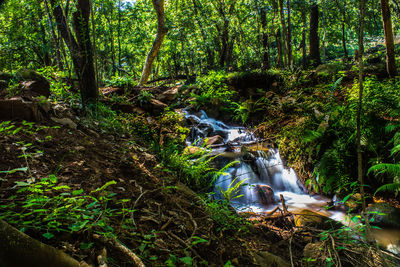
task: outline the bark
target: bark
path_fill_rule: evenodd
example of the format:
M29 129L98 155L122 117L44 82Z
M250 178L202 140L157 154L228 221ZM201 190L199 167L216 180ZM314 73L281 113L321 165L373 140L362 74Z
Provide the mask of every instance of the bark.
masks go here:
M319 42L318 28L319 20L319 10L318 5L314 3L311 7L310 20L310 31L309 35L310 47L310 61L311 59L313 65L316 66L320 65L321 61L320 57Z
M283 8L284 10L283 1L284 0L279 0L280 10L280 14L282 30L282 53L285 67L288 66L287 47L286 48L287 42L287 32L285 18Z
M283 67L283 53L282 49L281 34L280 29L278 29L276 33L277 52L278 55L277 60L277 67L279 68Z
M52 41L55 53L55 57L56 63L60 71L61 70L62 71L64 69L62 64L60 51L58 39L54 29L53 20L52 16L50 12L47 0L45 0L44 3L45 8L47 15L50 27L52 39Z
M25 266L36 267L49 266L70 267L89 266L84 263L80 263L65 253L55 248L42 243L19 231L2 220L0 220L0 266L15 267Z
M89 19L91 7L89 0L78 0L77 6L77 10L73 15L73 23L77 38L75 39L64 15L60 5L54 6L53 13L59 30L70 52L75 72L78 78L80 91L83 105L85 106L90 103L95 103L98 99L98 91L96 83L95 72L93 58L93 52L90 39ZM51 0L51 5L55 5L55 0Z
M199 26L200 31L204 44L206 44L207 62L207 67L213 69L214 65L214 53L213 51L207 43L207 35L205 31L202 23L199 17L199 5L197 4L197 0L192 0L194 11L196 21Z
M42 24L43 19L43 15L41 7L41 2L39 1L36 3L38 4L37 13L38 16L37 21L38 21L40 30L42 42L43 43L42 45L43 47L47 47L46 32L43 23ZM42 60L44 65L46 66L50 66L52 65L51 58L49 52L49 50L47 49L43 50L42 48L40 55L41 53Z
M362 158L361 137L361 119L363 100L363 69L364 37L365 12L365 0L361 0L360 5L360 18L359 41L359 54L358 58L359 68L359 94L357 114L357 150L358 172L358 181L360 185L360 192L362 199L362 212L364 219L366 227L366 236L368 241L371 241L369 222L368 217L366 211L366 205L364 185L364 178Z
M323 52L323 62L325 65L326 61L326 41L325 43L326 37L326 25L325 16L326 14L325 3L324 1L322 2L323 10L322 22L323 30L322 46Z
M389 0L381 0L381 4L383 23L384 30L385 36L386 51L387 61L387 71L390 77L394 78L398 74L397 72L395 59L395 55L394 42L392 24L390 11L389 4Z
M306 12L304 11L302 11L302 19L303 23L302 36L302 45L301 43L302 51L302 62L304 69L307 65L307 57L306 40L306 31L307 23Z
M291 9L290 0L287 0L288 19L287 35L287 48L288 60L288 64L289 68L292 68L293 64L293 61L292 56L293 58L292 51L292 42L291 17Z
M168 31L165 25L164 1L165 0L152 0L153 6L156 12L157 16L158 23L157 30L157 34L150 51L145 62L141 78L139 82L139 86L142 86L148 81L152 65L161 47L163 40L166 35Z
M117 36L118 40L118 66L120 69L122 64L121 61L121 52L122 54L121 47L121 0L118 0L118 27L117 31L118 37Z
M263 53L262 66L263 70L266 70L270 68L270 62L269 45L268 28L266 15L266 11L263 0L261 5L263 6L259 7L259 12L262 29L262 35Z

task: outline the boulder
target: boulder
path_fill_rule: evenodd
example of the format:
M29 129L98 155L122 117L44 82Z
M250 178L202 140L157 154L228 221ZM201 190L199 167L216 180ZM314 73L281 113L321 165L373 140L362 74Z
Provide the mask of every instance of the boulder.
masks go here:
M162 93L158 95L157 99L161 101L168 102L172 101L177 97L179 90L179 88L183 85L179 85L167 90Z
M223 139L220 135L216 135L205 139L204 142L205 142L205 146L217 145L225 143L224 142L224 137Z
M266 251L262 251L255 254L254 253L254 258L259 266L267 266L282 267L286 267L291 265L280 257Z
M265 205L273 204L274 202L274 193L271 187L267 185L256 185L254 189L257 194L258 194L260 202Z
M391 206L385 203L375 203L373 204L367 208L368 217L372 224L379 226L386 227L400 227L400 209Z
M161 114L167 106L166 104L156 99L152 98L148 103L143 104L142 108L146 111L155 114Z
M0 80L0 91L8 87L9 82L5 80Z
M325 215L312 210L306 209L302 209L295 218L295 225L298 227L312 227L314 228L326 230L334 228L338 228L342 225L338 222L334 221L327 217Z
M189 146L184 149L184 154L188 154L190 155L197 154L203 151L204 151L204 149L200 147L194 146Z
M25 81L21 83L22 88L23 90L22 92L23 96L30 98L30 99L34 97L45 96L47 99L50 95L50 85L48 81L44 82L42 80L38 81Z

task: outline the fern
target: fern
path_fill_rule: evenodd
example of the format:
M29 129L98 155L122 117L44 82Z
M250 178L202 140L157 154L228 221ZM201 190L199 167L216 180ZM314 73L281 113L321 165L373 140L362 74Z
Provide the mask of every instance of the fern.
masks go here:
M381 163L373 166L368 170L368 174L372 173L372 172L376 174L374 175L384 174L388 174L394 177L396 177L400 176L400 164Z
M395 192L396 196L397 196L397 195L400 190L400 183L389 183L391 184L386 184L380 187L376 190L374 195L376 195L378 192L383 191Z

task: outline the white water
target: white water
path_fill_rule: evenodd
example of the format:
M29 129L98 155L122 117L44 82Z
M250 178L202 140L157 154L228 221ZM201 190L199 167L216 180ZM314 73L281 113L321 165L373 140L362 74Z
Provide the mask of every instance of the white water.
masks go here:
M257 151L256 155L243 159L244 154L239 149L232 150L232 145L239 146L256 140L253 134L242 127L232 127L214 119L210 118L203 111L196 115L190 115L186 114L186 118L192 122L191 136L187 140L187 145L196 145L200 144L202 139L213 136L218 134L223 137L227 148L221 147L215 152L221 153L224 159L218 167L221 168L228 163L239 159L239 163L230 168L216 180L214 188L215 199L223 199L224 197L222 192L226 192L236 184L241 183L240 187L236 191L231 194L231 205L239 211L250 211L260 213L269 211L273 209L277 206L281 206L280 199L280 195L284 196L285 203L288 207L289 211L296 213L304 209L311 209L342 223L349 226L352 224L345 213L340 211L327 211L324 207L332 200L325 197L317 195L311 196L305 193L298 185L298 178L294 170L283 165L278 149L269 149L268 152L261 151ZM382 229L378 230L374 229L373 234L378 243L386 247L388 251L395 253L400 254L400 229ZM268 186L273 190L274 202L267 205L262 203L259 192L255 187L260 185L264 185ZM224 151L226 148L228 152Z

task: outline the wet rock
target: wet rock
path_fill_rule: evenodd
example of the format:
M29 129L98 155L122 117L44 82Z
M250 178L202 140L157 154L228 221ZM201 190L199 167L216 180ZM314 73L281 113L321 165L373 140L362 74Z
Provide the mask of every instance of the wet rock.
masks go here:
M295 221L295 225L298 227L311 227L319 229L327 230L328 229L340 227L340 223L332 220L325 216L325 215L312 210L306 209L300 211L300 213L296 216Z
M268 266L281 267L285 267L290 266L290 264L278 256L272 254L266 251L262 251L264 252L258 252L258 253L254 255L256 262L259 266Z
M267 185L256 185L254 189L255 191L258 195L261 203L265 205L273 204L274 202L274 193L271 187Z
M367 208L368 217L370 220L372 225L373 224L378 226L387 227L400 227L400 209L391 206L385 203L376 203L371 205L371 206Z
M200 147L194 146L189 146L184 149L184 154L195 155L193 154L198 154L203 151L204 151L204 149Z
M210 135L212 136L216 136L217 135L223 138L224 139L226 139L228 137L229 133L228 131L222 130L216 130L212 132L211 133Z
M224 137L223 139L220 135L217 135L210 137L205 140L205 145L207 146L223 144L224 142Z

